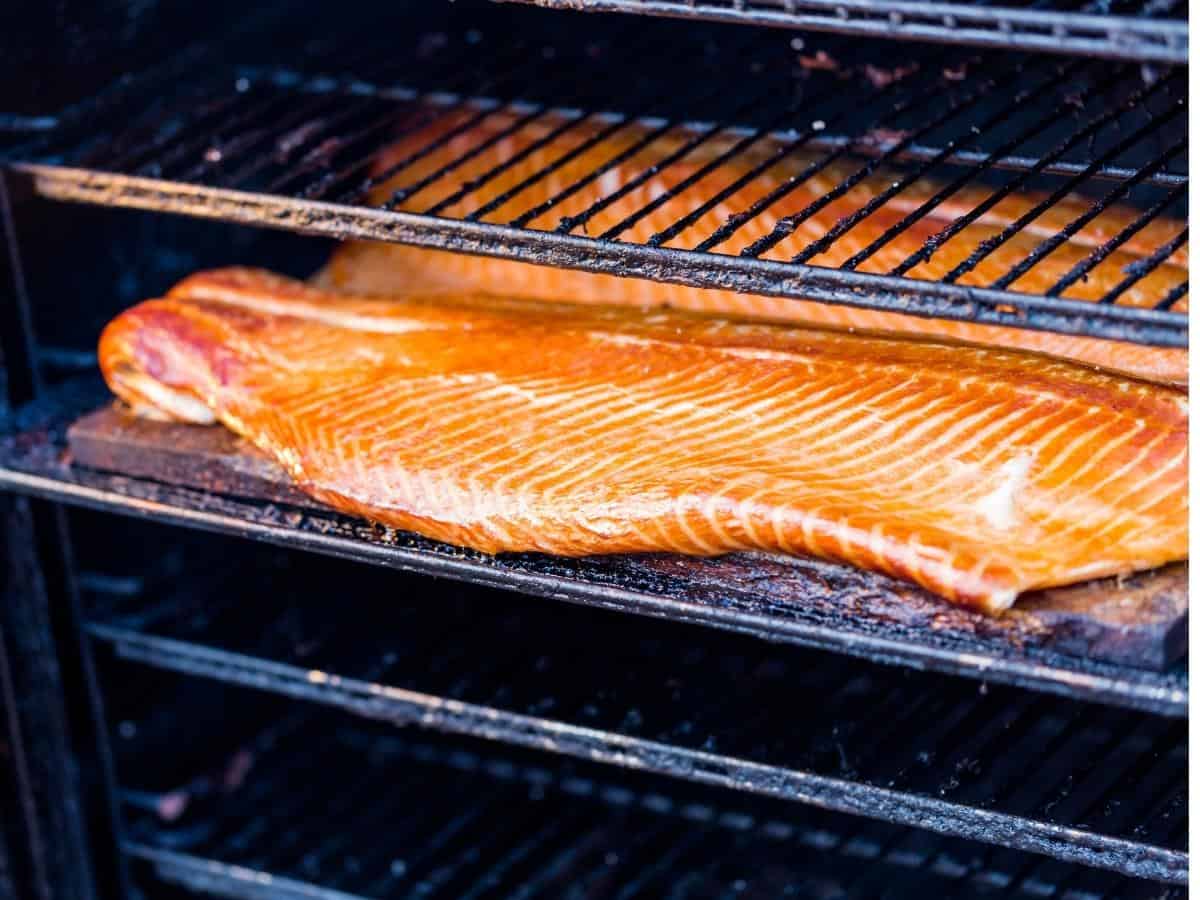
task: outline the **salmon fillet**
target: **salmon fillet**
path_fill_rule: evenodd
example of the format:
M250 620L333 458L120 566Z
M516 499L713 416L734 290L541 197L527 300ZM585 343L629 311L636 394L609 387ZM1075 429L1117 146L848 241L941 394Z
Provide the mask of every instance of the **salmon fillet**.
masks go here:
M549 230L630 184L649 166L656 172L571 233L601 235L690 178L695 181L619 234L619 240L643 244L724 190L781 148L765 140L704 174L702 169L730 146L731 139L713 139L672 162L663 161L681 149L685 138L672 132L637 148L647 133L627 126L571 158L571 152L596 136L599 125L540 119L519 129L514 114L500 110L475 123L466 111L452 111L417 129L379 156L376 175L418 156L371 192L372 202L385 203L394 190L418 183L449 163L467 156L469 161L399 201L395 208L419 213L446 201L436 214L459 219L500 200L480 221L508 223L616 159L621 160L547 211L529 218L527 227ZM1165 383L1187 383L1187 350L936 319L814 302L704 289L372 242L346 244L317 278L317 284L358 292L391 293L400 290L496 291L555 301L672 307L854 329L917 334L1042 352ZM1044 295L1075 266L1136 221L1140 211L1116 203L1098 215L1009 286L1017 291ZM734 216L750 208L821 159L816 153L793 153L769 166L660 245L692 250ZM770 233L778 221L825 199L864 162L840 159L806 175L793 190L771 203L711 250L734 255ZM907 272L908 277L939 281L973 252L1046 198L1041 192L1017 192L1003 199ZM957 280L963 285L988 286L1091 208L1093 200L1068 194ZM918 218L856 268L863 273L889 274L942 229L989 198L993 190L967 183ZM1061 294L1067 298L1096 301L1127 278L1127 267L1146 258L1185 228L1185 223L1162 215L1148 222ZM807 262L815 266L840 267L894 224L930 200L944 185L925 177L901 191ZM882 168L815 212L795 232L761 254L764 259L788 260L828 233L842 217L857 212L902 176ZM1120 304L1151 308L1188 277L1186 244L1121 295ZM542 178L537 175L566 157L567 161ZM500 199L530 179L536 179L506 199ZM1187 309L1186 296L1172 308Z
M160 298L125 311L105 328L99 347L100 366L111 389L133 407L187 422L224 424L279 461L302 490L337 509L483 552L534 551L573 556L650 550L705 555L741 550L814 554L910 579L952 601L998 614L1020 591L1153 567L1187 555L1187 397L1183 392L1032 354L715 318L676 311L654 312L464 295L365 297L332 294L257 270L230 269L196 274Z

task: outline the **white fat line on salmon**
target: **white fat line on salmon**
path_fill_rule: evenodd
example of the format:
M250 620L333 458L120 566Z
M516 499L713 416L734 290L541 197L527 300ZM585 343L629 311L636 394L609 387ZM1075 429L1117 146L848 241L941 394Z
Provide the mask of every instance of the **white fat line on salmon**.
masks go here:
M703 350L746 359L783 361L793 365L803 366L811 371L814 363L812 356L801 351L785 350L769 350L756 348L702 344ZM588 337L606 343L626 346L651 347L662 345L692 345L666 337L646 337L594 330L586 332Z
M277 300L247 293L244 289L230 289L207 284L181 299L218 302L275 316L317 322L353 331L386 334L401 334L424 331L447 330L452 326L406 317L388 317L351 312L339 311L335 307L323 308L308 300L290 299ZM469 323L459 322L453 325L454 329L469 330Z
M1005 462L1000 468L1001 483L978 502L976 508L988 523L998 529L1007 529L1016 525L1019 520L1017 513L1017 497L1022 487L1028 483L1028 477L1033 461L1033 455L1021 454Z

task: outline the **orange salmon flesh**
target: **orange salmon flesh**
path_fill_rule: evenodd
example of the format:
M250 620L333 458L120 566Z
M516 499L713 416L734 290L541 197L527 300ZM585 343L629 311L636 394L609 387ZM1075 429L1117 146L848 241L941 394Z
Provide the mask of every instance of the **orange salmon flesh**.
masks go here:
M909 579L953 602L998 614L1022 591L1154 567L1187 556L1187 397L1184 392L1033 354L719 318L675 311L652 312L456 294L367 297L335 294L257 270L231 269L194 274L167 294L123 312L105 329L98 347L102 371L113 391L136 409L187 422L222 423L277 460L303 491L339 510L483 552L536 551L569 556L650 551L710 555L739 550L813 554Z

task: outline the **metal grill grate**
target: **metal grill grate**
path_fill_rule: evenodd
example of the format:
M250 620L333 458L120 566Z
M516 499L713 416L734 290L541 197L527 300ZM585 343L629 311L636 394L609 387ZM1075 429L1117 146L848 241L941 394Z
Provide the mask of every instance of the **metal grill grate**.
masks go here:
M215 486L202 490L166 485L148 478L88 471L66 461L65 432L71 422L106 399L106 390L95 380L71 382L20 414L13 433L0 439L0 487L77 505L247 538L390 568L425 573L577 603L732 630L773 641L825 648L874 660L1027 687L1079 699L1087 699L1174 716L1186 716L1188 681L1185 665L1160 673L1070 656L1033 646L1014 646L1003 633L987 634L987 620L954 635L922 618L913 624L910 604L878 618L863 616L861 601L848 606L780 601L765 590L758 565L749 568L750 583L732 591L727 581L709 579L692 569L645 566L625 558L569 560L533 555L489 557L407 535L386 535L366 522L314 509L298 509L283 502L233 498ZM819 566L813 577L829 595L862 597L864 586ZM943 627L949 611L938 607Z
M697 643L674 628L592 613L519 607L410 582L423 595L410 604L395 601L382 615L327 607L346 573L296 560L293 571L268 569L259 558L214 583L204 578L190 594L171 590L158 602L118 596L88 631L137 662L295 697L393 723L419 725L835 809L1168 881L1186 879L1186 723L1055 700L1007 689L861 666L836 656L775 649L732 636ZM355 572L356 591L403 596L403 586L374 572ZM238 587L255 573L252 603Z
M333 53L332 77L261 68L137 88L95 114L76 109L48 142L21 151L19 165L42 194L55 198L185 213L329 235L409 243L595 271L921 315L1185 347L1186 271L1179 262L1187 233L1161 216L1181 211L1186 182L1183 71L923 47L897 67L893 51L860 42L812 37L798 50L782 32L714 29L602 19L583 36L547 26L544 13L488 19L477 11L398 48ZM1115 214L1124 225L1082 256L1074 237ZM1128 200L1147 212L1126 222L1115 206Z
M1187 63L1187 12L1182 2L1139 0L1132 2L1046 2L1039 0L1033 2L917 3L899 0L658 0L515 0L544 7L597 12L617 12L846 33L895 39L925 40L1133 60Z
M159 879L220 897L344 900L409 896L452 897L839 897L916 896L933 888L946 898L1061 896L1070 900L1181 896L1175 890L1014 853L998 854L961 840L937 838L815 810L798 820L771 804L744 800L723 806L712 794L633 774L614 784L601 768L584 764L547 767L544 760L514 752L502 756L481 744L391 737L320 719L306 728L278 725L239 754L255 761L239 788L202 812L169 823L154 815L155 795L141 790L127 810L134 831L125 852L153 867Z

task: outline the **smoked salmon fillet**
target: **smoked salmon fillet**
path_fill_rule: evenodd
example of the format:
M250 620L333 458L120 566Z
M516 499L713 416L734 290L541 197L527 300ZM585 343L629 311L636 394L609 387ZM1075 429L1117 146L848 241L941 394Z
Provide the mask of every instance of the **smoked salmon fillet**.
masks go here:
M399 200L397 209L461 218L495 203L479 220L506 224L580 182L580 188L523 224L547 231L630 185L636 185L571 233L602 235L688 179L697 179L617 235L620 240L643 244L725 190L781 148L765 140L704 171L732 142L713 138L673 161L663 162L681 149L685 137L672 132L647 142L644 130L628 126L570 156L602 128L587 121L569 125L541 118L520 128L514 113L499 110L478 121L464 109L441 113L381 154L375 169L377 177L413 158L375 188L369 199L383 204L397 189L416 184L464 156L468 161ZM1166 383L1187 383L1187 351L795 300L705 289L373 242L345 244L318 277L317 284L355 292L384 293L418 290L491 291L556 301L672 307L854 329L915 334L1032 350ZM824 202L796 231L761 254L764 259L789 260L902 177L884 167L865 177L846 193L826 202L837 187L865 164L842 157L805 175L793 188L710 249L734 255L770 233L780 219ZM693 249L729 221L821 160L815 151L788 154L724 197L684 229L660 242L663 247ZM1091 219L1009 286L1019 292L1045 294L1071 269L1135 222L1140 211L1116 203ZM1017 191L1007 196L905 273L913 278L939 281L974 251L1045 199L1044 193ZM951 223L991 197L994 190L968 182L929 209L856 267L862 272L888 274ZM1068 194L957 280L962 285L989 286L1091 208L1093 200ZM1127 267L1145 259L1184 229L1186 223L1161 215L1137 230L1085 275L1061 292L1064 298L1097 301L1127 278ZM840 267L892 226L928 202L944 185L924 177L898 193L807 262L815 266ZM1119 304L1150 308L1187 280L1186 244L1122 293ZM649 167L658 167L650 177L635 183ZM1186 311L1186 296L1172 308Z
M536 551L570 556L645 551L708 555L739 550L813 554L910 579L955 602L998 614L1022 591L1158 566L1187 555L1187 394L1034 354L659 311L461 295L365 297L334 294L258 270L226 269L192 275L167 294L121 313L103 332L98 350L103 374L114 392L134 408L192 423L223 423L280 462L302 490L337 509L483 552Z

